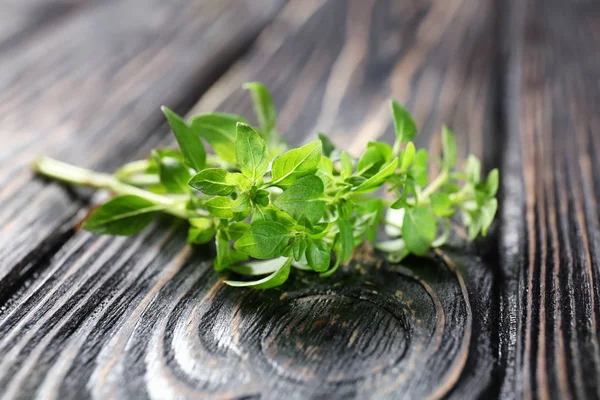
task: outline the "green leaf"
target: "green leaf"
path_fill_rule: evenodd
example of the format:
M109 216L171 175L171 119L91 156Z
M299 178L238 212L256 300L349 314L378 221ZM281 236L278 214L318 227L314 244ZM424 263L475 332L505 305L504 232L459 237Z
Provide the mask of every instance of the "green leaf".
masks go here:
M344 263L348 261L352 255L354 248L354 241L352 227L349 221L345 218L340 218L336 221L339 229L340 257L340 262Z
M249 230L250 226L248 223L242 222L236 222L228 225L225 229L225 231L229 240L235 241L239 239L245 232Z
M260 221L276 221L282 224L290 231L296 225L296 221L288 214L271 205L268 206L261 209L260 212L255 212L252 219L252 223Z
M289 186L294 183L297 179L307 175L314 174L317 170L321 157L322 146L321 141L317 140L306 145L296 149L290 150L274 160L271 171L272 177L271 185L275 185L284 188Z
M488 175L486 181L486 192L489 197L494 197L497 193L499 185L499 173L498 169L492 169Z
M333 174L333 164L331 160L325 156L321 156L320 160L316 174L323 182L325 187L334 179Z
M256 289L267 289L278 286L282 284L288 279L293 259L289 257L284 264L276 271L264 278L254 281L236 281L226 280L225 283L230 286L239 287L252 287Z
M232 163L236 162L235 146L236 132L236 125L238 122L247 123L244 119L236 115L221 113L213 113L209 114L204 114L195 116L190 119L189 124L193 132L195 132L209 143L218 157L227 162Z
M252 211L252 201L250 195L247 193L241 193L236 199L233 204L233 209L232 207L233 214L233 218L238 221L242 221L248 217Z
M318 133L318 137L322 144L322 154L327 157L330 157L335 150L336 150L336 146L333 143L326 135L322 133Z
M237 133L235 146L236 152L236 159L242 173L254 183L266 173L268 166L268 157L267 148L265 142L248 124L237 123Z
M185 163L185 159L183 155L180 150L176 149L166 148L161 149L156 149L152 150L152 156L148 160L148 166L145 173L152 174L159 174L160 170L159 162L161 158L167 157L174 158L181 163Z
M306 237L300 235L295 238L295 239L292 245L292 252L293 256L296 261L300 261L304 255L308 245L308 242Z
M496 198L491 198L482 206L480 210L481 216L480 215L481 221L481 232L483 236L486 236L491 225L494 219L498 207L498 203Z
M191 225L188 232L187 242L191 244L204 244L209 242L215 235L216 231L212 224L208 219L200 218L196 220L206 221L206 226L197 226Z
M224 219L229 219L233 217L233 212L234 202L230 197L217 196L210 199L204 203L205 207L208 212L216 217Z
M255 223L251 224L250 229L239 239L235 243L234 247L238 250L254 258L263 259L278 257L284 254L290 242L290 231L282 224L275 221L260 221Z
M293 184L278 197L274 200L274 205L291 215L298 222L304 216L312 223L318 222L323 216L325 208L325 203L322 199L324 191L324 185L320 178L314 175L310 175L301 178Z
M105 234L125 236L133 235L141 231L151 223L157 211L167 208L163 205L158 205L150 201L134 195L123 195L114 198L95 210L83 225L84 229L99 235Z
M353 167L353 163L351 158L350 157L346 152L342 152L341 155L341 174L342 178L346 179L352 175Z
M273 273L277 271L288 261L288 257L280 257L272 259L264 260L247 262L243 264L233 265L229 269L237 273L242 275L251 276L264 275Z
M232 265L241 261L247 260L247 255L240 252L234 251L231 247L225 231L219 230L217 234L215 239L216 243L217 256L215 260L214 267L215 271L221 271Z
M165 115L178 143L184 157L189 166L197 171L201 171L204 167L206 163L206 152L200 138L188 125L185 120L168 108L164 106L161 109Z
M207 195L219 195L226 196L231 194L235 190L236 185L231 183L231 181L227 179L229 174L226 170L219 168L207 168L198 173L189 180L189 185L193 188L198 190Z
M398 164L398 158L396 158L381 167L381 169L376 174L371 177L354 189L355 193L364 193L376 190L378 188L386 181L386 179L394 173Z
M416 125L409 112L395 101L392 100L391 107L393 118L396 135L396 141L397 145L394 146L395 148L400 146L402 143L410 141L416 136L417 129Z
M442 138L443 160L443 165L446 170L453 168L456 164L457 155L456 146L454 136L452 132L448 127L444 125L442 129Z
M415 182L418 186L423 187L427 185L428 181L428 154L425 149L421 149L416 153L415 158L413 165L411 169L411 174Z
M455 212L451 207L451 203L449 195L445 193L433 193L430 198L432 209L435 215L439 217L445 217L450 216Z
M405 149L401 154L400 170L403 172L406 171L414 160L416 151L413 142L408 142L406 147Z
M276 110L273 103L271 95L265 86L258 82L250 82L243 85L243 88L251 91L254 109L262 132L268 135L275 128L276 118Z
M327 270L330 266L331 260L331 251L327 244L324 240L320 239L308 239L308 245L306 248L305 254L308 264L314 271L319 272L323 272Z
M380 142L369 142L366 150L360 158L357 165L357 174L368 178L376 174L380 170L381 166L388 162L392 159L392 149L388 144Z
M159 153L153 152L156 162L159 167L159 172L160 182L166 189L170 193L178 194L187 193L190 191L189 187L187 183L191 176L189 168L178 159L174 157L166 156L160 156Z
M467 181L473 184L477 184L480 182L481 174L481 164L478 158L474 155L470 154L467 159L466 164L465 171L467 175Z
M270 193L266 190L264 190L260 189L262 190L257 190L254 194L252 198L255 203L263 207L265 207L269 205L269 199Z
M402 237L406 244L409 251L414 254L419 255L424 255L431 245L435 238L437 227L437 223L435 218L427 208L421 207L413 207L406 209L402 227Z

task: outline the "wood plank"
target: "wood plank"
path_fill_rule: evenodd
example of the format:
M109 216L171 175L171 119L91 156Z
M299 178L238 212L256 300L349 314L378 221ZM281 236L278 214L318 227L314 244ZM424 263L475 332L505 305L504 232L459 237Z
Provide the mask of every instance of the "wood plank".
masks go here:
M145 155L157 140L167 133L166 129L157 129L163 122L159 109L161 104L167 103L177 108L188 105L239 55L282 4L282 0L267 0L258 8L250 1L164 1L126 0L106 2L80 10L75 18L65 19L42 36L26 37L19 45L0 53L0 185L0 224L0 292L6 293L7 278L20 276L36 260L61 243L72 234L73 220L83 203L56 184L49 185L39 179L33 179L26 165L36 156L46 153L78 164L111 170L130 157Z
M511 2L513 18L509 39L511 47L506 109L509 137L503 164L503 210L501 214L500 261L505 276L500 349L500 364L507 370L502 392L526 398L600 398L599 279L600 253L598 206L600 197L599 127L597 112L600 96L598 82L600 70L598 28L600 21L600 6L594 1L530 0Z
M0 385L10 397L111 398L229 398L234 397L289 398L321 397L334 398L406 398L483 396L496 383L493 328L497 322L489 294L495 289L495 277L473 247L468 247L457 236L448 252L417 260L403 268L388 266L366 253L330 279L314 281L315 277L298 273L284 287L264 292L226 287L211 268L206 250L185 246L184 233L164 217L143 234L130 239L99 237L79 231L52 258L33 265L38 275L14 294L0 313ZM439 152L438 131L443 120L456 130L463 158L468 150L484 156L487 169L497 160L482 151L484 139L493 144L500 140L495 129L495 6L491 0L422 0L409 2L353 0L292 0L262 35L246 57L212 87L193 110L221 110L250 115L250 104L239 88L244 81L257 79L271 86L281 117L278 127L292 143L302 142L319 128L330 133L339 144L354 151L380 134L389 139L392 132L387 102L391 96L411 107L422 129L419 143ZM124 151L109 158L131 159ZM97 161L103 165L107 154L100 154Z

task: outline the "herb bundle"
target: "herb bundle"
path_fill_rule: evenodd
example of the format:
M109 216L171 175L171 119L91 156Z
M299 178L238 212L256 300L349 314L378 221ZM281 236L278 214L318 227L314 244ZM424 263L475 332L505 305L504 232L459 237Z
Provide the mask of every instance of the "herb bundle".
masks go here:
M375 242L375 248L387 253L391 262L398 262L410 254L423 255L431 248L443 245L448 237L452 217L459 212L471 240L480 234L485 236L497 210L498 171L494 169L482 180L480 161L473 155L468 156L463 170L456 170L456 146L452 132L443 126L441 172L432 180L428 175L429 156L426 150L416 150L412 141L418 130L407 109L392 101L391 108L396 136L393 146L380 142L370 142L361 156L356 159L337 147L322 133L319 139L301 147L289 150L275 129L276 113L270 94L263 85L255 82L244 85L250 90L260 127L256 130L238 115L219 113L197 115L186 121L168 108L163 109L180 149L155 149L149 159L126 164L112 175L94 172L44 157L35 161L31 167L40 174L74 184L107 189L118 195L92 213L82 227L97 234L134 235L149 225L157 212L164 212L189 221L188 243L203 244L214 240L216 248L215 271L231 270L242 275L258 276L255 280L225 281L231 286L251 286L262 289L278 286L287 280L291 267L315 271L325 278L350 259L355 248L365 241ZM390 240L376 241L381 224ZM203 142L211 146L215 154L207 154Z

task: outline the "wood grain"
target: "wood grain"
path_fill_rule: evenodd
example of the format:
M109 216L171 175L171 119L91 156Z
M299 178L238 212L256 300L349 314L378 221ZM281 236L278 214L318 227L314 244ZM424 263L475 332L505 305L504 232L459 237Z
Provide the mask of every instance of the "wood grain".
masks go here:
M141 235L130 239L98 237L78 231L51 257L30 263L35 274L15 290L0 312L0 384L9 398L28 397L57 398L366 398L404 398L477 397L492 393L499 383L496 363L497 301L488 294L497 290L496 277L475 247L466 245L458 235L444 252L400 266L388 266L365 249L352 265L325 281L298 272L284 287L266 292L228 288L211 269L207 249L185 247L183 230L165 217ZM496 164L499 154L483 152L483 142L500 145L497 124L496 62L497 28L494 19L497 5L490 0L396 1L292 0L286 5L243 58L208 90L191 112L221 110L250 115L250 102L239 86L247 80L259 80L271 87L280 116L278 128L293 143L303 142L319 129L331 134L338 144L356 153L367 141L380 137L391 141L392 127L387 106L391 96L412 109L421 128L419 144L439 153L439 128L444 120L456 131L462 159L470 151L484 157L486 170ZM76 162L104 167L130 158L144 136L128 138L100 129L77 145L83 149L99 140L107 146L120 137L125 151L72 154L73 131L59 144L48 138L44 145ZM150 135L159 117L150 122L129 117L125 123ZM165 96L164 89L155 92L156 99L170 104L179 98ZM72 227L68 221L44 234L51 238L59 227ZM107 101L105 93L97 93L94 102ZM493 243L481 242L480 250L493 247ZM114 115L115 125L124 115Z
M505 277L500 360L507 373L503 389L506 395L514 393L525 398L600 398L599 376L600 370L598 287L598 205L599 163L596 154L598 135L597 107L600 92L597 85L600 63L596 55L600 47L598 32L598 5L590 1L544 1L532 0L524 3L512 1L510 41L512 45L508 65L511 78L507 83L506 119L509 133L503 165L504 176L500 244L501 264Z
M47 154L78 164L106 170L114 169L127 159L147 154L157 140L167 133L159 109L165 103L177 109L188 106L247 46L282 3L278 0L266 1L258 8L249 1L157 1L123 0L85 6L74 16L46 28L45 34L25 36L18 45L0 52L0 185L0 236L0 291L6 296L9 276L19 277L45 254L49 254L70 235L76 213L82 206L82 197L72 195L55 184L49 185L39 179L34 179L26 166L36 156Z

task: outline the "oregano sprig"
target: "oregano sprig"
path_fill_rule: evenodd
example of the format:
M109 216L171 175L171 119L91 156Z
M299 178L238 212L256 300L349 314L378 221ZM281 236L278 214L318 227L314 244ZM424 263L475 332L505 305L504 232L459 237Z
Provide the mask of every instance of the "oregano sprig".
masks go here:
M216 251L214 267L217 271L229 270L241 275L256 276L256 280L226 281L230 286L251 286L264 289L280 285L288 278L292 267L315 271L325 278L352 258L353 250L365 241L374 242L376 248L387 253L391 262L398 262L410 254L423 256L432 248L442 246L448 239L451 220L458 214L471 239L486 235L497 210L498 170L494 169L482 179L480 160L469 154L462 170L457 169L456 145L453 133L446 127L442 127L442 145L441 172L435 178L427 175L432 157L423 149L417 150L412 142L418 130L409 112L395 101L390 102L396 139L393 145L377 141L369 142L361 156L355 158L336 146L325 134L319 132L318 139L303 146L288 150L275 129L277 113L268 90L261 83L253 82L243 86L251 92L259 125L258 129L251 127L245 119L236 115L221 113L196 115L187 121L166 107L162 109L175 135L180 149L155 149L148 159L128 163L113 174L98 173L44 157L39 158L31 166L40 174L73 184L108 189L117 195L92 213L82 227L97 234L133 235L148 226L157 212L164 212L189 221L188 243L204 244L214 240ZM378 241L382 225L388 239ZM211 147L214 154L205 151L205 143Z

